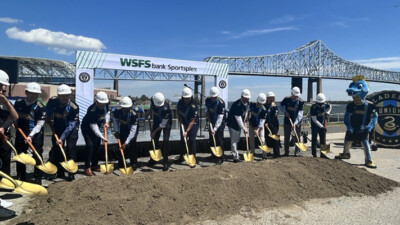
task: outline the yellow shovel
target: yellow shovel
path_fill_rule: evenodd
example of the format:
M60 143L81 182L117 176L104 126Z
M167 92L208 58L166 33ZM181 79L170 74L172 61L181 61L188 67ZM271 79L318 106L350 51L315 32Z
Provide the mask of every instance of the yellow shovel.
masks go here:
M268 125L266 125L267 130L269 131L269 135L268 136L277 141L280 140L279 136L275 134L272 134L272 133Z
M251 154L249 150L248 137L247 132L245 135L246 143L247 153L245 153L243 154L244 158L244 160L248 162L252 162L254 159L254 155L252 152Z
M128 167L127 168L124 154L124 150L121 147L121 142L119 138L117 139L122 158L124 164L124 168L119 168L120 172L124 175L126 175L133 174L134 170L133 170L132 166Z
M257 136L260 143L260 145L258 147L263 151L267 153L270 153L270 150L266 144L263 144L263 143L258 133L256 133L256 137Z
M307 149L307 148L304 143L300 142L300 140L296 131L296 129L293 129L293 130L295 134L297 139L297 143L294 144L302 151L306 151ZM288 117L289 120L293 128L293 123L290 117Z
M23 182L18 180L15 180L6 174L1 171L0 172L0 176L4 179L1 179L0 184L0 188L11 190L12 190L16 193L32 196L35 195L46 195L48 194L47 189L40 185L27 182Z
M216 144L215 135L212 134L214 145L214 147L210 146L211 149L213 153L216 157L221 157L223 153L221 146L216 146ZM212 123L208 123L210 124L210 129L213 130L213 128Z
M161 150L160 149L156 149L155 146L154 140L152 137L151 139L153 147L153 150L149 150L150 157L155 161L160 161L162 156ZM148 120L150 133L152 132L151 127L151 123L149 118Z
M43 160L31 142L27 142L31 149L33 150L37 157L40 161L41 165L37 165L36 167L44 172L48 174L56 174L57 172L57 167L53 164L51 162L47 162L44 164ZM27 138L25 134L20 127L16 127L20 133L24 138L26 140Z
M14 152L16 154L11 158L14 160L19 162L23 164L34 166L36 165L36 162L34 158L22 152L23 153L18 154L17 150L15 148L7 139L8 138L4 136L5 135L1 133L1 137L2 135L3 137L3 141L4 139Z
M196 159L194 155L193 154L189 154L189 149L187 144L187 140L186 137L183 137L184 140L187 153L188 154L184 155L184 158L187 164L192 167L196 165ZM181 124L181 127L183 134L185 131L183 124Z
M59 144L59 147L62 154L64 158L64 162L60 162L61 166L67 171L71 173L76 173L78 169L78 165L76 164L74 160L67 160L67 158L64 150L61 144ZM50 127L57 142L59 141L59 138L54 129L53 125L50 122Z
M105 153L105 165L100 165L100 169L101 173L106 174L110 174L112 173L114 169L114 165L113 164L109 164L108 161L108 157L107 142L104 143ZM104 131L104 136L107 141L107 128L105 128Z

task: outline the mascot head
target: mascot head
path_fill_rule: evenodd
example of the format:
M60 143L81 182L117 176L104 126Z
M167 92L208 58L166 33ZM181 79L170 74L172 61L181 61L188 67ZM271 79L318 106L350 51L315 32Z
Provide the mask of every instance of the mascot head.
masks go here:
M358 76L354 76L352 79L353 82L349 85L349 88L345 91L349 94L348 95L353 97L354 102L359 103L364 103L369 90L367 82L365 80L364 76L360 75L356 75Z

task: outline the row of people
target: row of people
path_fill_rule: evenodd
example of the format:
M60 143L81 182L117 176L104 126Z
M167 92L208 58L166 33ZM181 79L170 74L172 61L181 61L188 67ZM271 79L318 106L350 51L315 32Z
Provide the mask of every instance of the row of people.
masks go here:
M243 90L239 99L234 102L226 114L226 104L219 96L219 91L217 87L211 87L209 96L205 101L205 109L209 124L209 146L215 145L212 139L214 135L217 146L224 147L224 134L225 124L228 128L230 137L230 145L234 162L241 161L237 148L242 129L245 135L249 135L250 151L254 153L256 140L272 148L274 157L280 157L280 142L270 137L270 132L274 135L278 135L279 127L278 114L280 110L285 115L284 122L284 156L289 156L289 142L292 130L300 133L303 114L304 102L300 97L300 91L299 87L293 87L290 96L284 98L278 106L275 102L275 94L271 92L258 94L256 102L250 103L251 93L247 88ZM28 83L25 90L26 98L18 99L13 107L4 96L0 95L1 106L0 111L1 121L0 134L9 135L8 129L13 123L27 135L26 140L21 133L17 132L15 145L19 153L27 152L28 146L27 142L31 142L41 156L43 149L43 126L46 121L53 126L55 134L61 139L52 138L52 146L48 160L58 167L58 177L65 177L64 169L59 164L63 159L59 146L63 146L68 159L76 160L76 145L78 138L79 122L79 106L71 100L72 89L66 85L60 85L57 89L57 96L51 98L46 106L38 100L41 90L40 85L36 83ZM98 92L95 96L95 102L88 108L81 125L82 133L86 144L85 175L92 176L94 171L99 171L98 160L98 150L102 141L108 142L99 128L108 129L112 121L116 138L120 139L122 144L121 148L126 152L134 169L137 167L137 150L135 145L137 136L138 113L132 107L132 100L128 97L124 97L120 102L119 106L110 109L108 95L103 92ZM158 92L152 96L150 109L144 116L153 119L150 135L155 142L155 149L162 149L163 159L163 170L168 171L168 144L171 130L172 120L171 110L162 93ZM186 87L182 92L182 96L177 105L178 122L183 125L181 129L181 140L182 144L180 156L175 162L182 162L186 153L183 143L184 138L188 139L189 154L196 156L196 138L199 127L198 106L194 100L192 90ZM316 146L317 135L321 136L319 141L324 144L326 137L326 122L332 107L327 103L324 95L320 93L317 97L317 102L311 106L312 149L312 156L317 157ZM0 141L0 158L3 162L2 170L9 174L10 149L4 141ZM17 174L19 179L26 180L26 168L25 164L17 163ZM3 72L0 77L1 90L4 93L8 84L8 76ZM34 176L36 183L41 183L42 172L35 167ZM220 164L224 161L223 157L216 157L216 163ZM68 180L74 180L74 173L68 173ZM296 145L294 155L298 156L299 150ZM150 159L149 165L156 164L154 160ZM163 131L163 141L158 141ZM119 159L119 166L123 167L123 162ZM263 160L268 156L263 152ZM326 157L322 152L320 157ZM40 161L34 156L37 162Z

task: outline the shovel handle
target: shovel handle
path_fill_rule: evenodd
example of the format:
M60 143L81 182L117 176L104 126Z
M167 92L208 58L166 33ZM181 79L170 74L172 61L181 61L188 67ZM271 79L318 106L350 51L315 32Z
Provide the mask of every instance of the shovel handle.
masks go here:
M122 157L124 157L124 153L122 147L121 148L122 145L120 139L119 138L117 139L119 147Z
M49 122L49 125L55 138L58 143L60 140L58 136L55 131L54 126L53 128L53 123L51 122ZM62 145L60 144L58 144L59 147L63 155L65 162L67 162L67 158L64 150Z
M42 165L44 165L42 158L40 156L31 142L27 142L30 147L34 152L38 158L41 162ZM17 129L24 138L26 141L27 137L23 131L22 129L17 126L16 127Z
M295 128L293 130L296 136L298 143L300 142L298 135ZM293 123L290 117L288 117L289 120L293 128Z
M189 151L187 143L187 141L186 137L183 137L185 143L186 151L187 149L187 155L189 155ZM184 135L183 134L185 131L183 124L181 122L182 136Z
M216 147L216 142L214 134L212 134L214 145L215 149ZM210 129L213 130L213 127L211 122L208 124L210 125Z

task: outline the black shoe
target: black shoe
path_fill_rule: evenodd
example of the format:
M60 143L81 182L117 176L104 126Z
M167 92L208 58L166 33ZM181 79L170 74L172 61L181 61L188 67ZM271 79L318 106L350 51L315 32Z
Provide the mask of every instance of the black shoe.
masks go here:
M242 161L239 159L235 159L234 158L233 163L237 163Z
M163 167L162 171L168 171L169 169L169 168L168 164L164 164Z
M262 156L261 160L262 159L263 160L267 160L267 157L266 156Z
M173 161L175 162L173 163L182 163L184 161L184 157L181 155Z
M34 180L35 184L42 185L42 178L40 177L35 177L35 182Z
M286 153L282 156L287 157L289 156L289 153Z
M134 169L135 171L138 167L138 164L132 164L133 171Z
M270 157L272 156L272 153L267 153L267 156Z
M157 162L152 159L151 159L147 162L147 166L154 166L156 163Z
M351 158L351 154L349 153L340 153L339 155L335 156L335 159L350 159Z
M190 166L190 168L195 168L196 167L196 163L194 166Z
M65 179L65 175L64 171L61 171L63 172L57 173L57 178L64 179Z
M18 175L17 176L17 180L23 181L27 181L26 176L26 174L20 174Z
M70 173L68 175L67 181L71 181L70 182L74 180L75 180L74 174Z
M205 159L210 160L212 160L216 158L216 155L215 157L212 153L211 155L205 158Z
M219 158L216 160L216 164L218 164L218 165L223 163L224 159L223 161L223 158Z
M329 159L325 154L321 153L320 156L320 158Z

